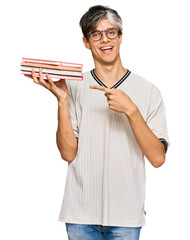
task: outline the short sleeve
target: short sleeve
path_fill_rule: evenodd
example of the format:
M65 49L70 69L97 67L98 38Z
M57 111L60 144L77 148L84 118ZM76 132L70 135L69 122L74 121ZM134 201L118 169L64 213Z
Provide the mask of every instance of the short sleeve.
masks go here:
M78 123L76 111L76 106L73 98L71 86L69 82L71 80L66 80L66 82L68 90L68 94L69 108L71 119L73 130L75 135L77 139L77 142L79 137L79 132Z
M165 103L164 105L163 99L159 90L156 86L153 85L151 94L148 112L146 122L149 127L152 131L159 139L160 141L165 143L165 152L167 152L167 150L170 145L170 143L168 133L166 116Z

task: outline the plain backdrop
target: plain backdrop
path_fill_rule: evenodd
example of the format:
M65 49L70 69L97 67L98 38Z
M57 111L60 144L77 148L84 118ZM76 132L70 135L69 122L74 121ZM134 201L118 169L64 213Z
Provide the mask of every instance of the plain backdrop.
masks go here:
M120 51L123 65L130 70L140 75L157 86L161 92L165 103L170 141L171 145L168 150L165 164L157 169L152 167L146 158L147 182L145 207L146 213L146 223L141 232L141 240L149 240L188 239L189 229L190 201L189 188L190 176L189 172L190 166L189 148L190 118L189 111L190 97L189 88L190 40L189 25L190 19L188 1L162 0L158 1L146 0L141 1L135 0L99 1L93 0L78 1L50 0L16 1L11 0L0 4L1 39L0 48L1 73L0 86L0 190L0 239L5 240L17 239L21 240L46 239L67 240L65 224L58 221L58 217L62 201L68 165L61 157L56 145L57 113L57 100L53 94L41 86L34 84L32 80L21 75L20 70L20 63L22 57L47 59L83 63L85 72L94 68L91 52L83 46L81 30L79 26L79 20L89 7L96 4L107 5L117 10L123 20L123 40Z

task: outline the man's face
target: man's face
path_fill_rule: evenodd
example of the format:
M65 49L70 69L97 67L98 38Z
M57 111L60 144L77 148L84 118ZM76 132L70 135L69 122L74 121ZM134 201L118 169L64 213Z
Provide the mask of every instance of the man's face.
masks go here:
M95 63L98 62L101 64L108 65L113 64L118 59L119 55L120 46L122 39L122 34L117 37L114 39L110 39L106 36L105 32L101 33L103 34L102 38L98 41L93 41L93 40L89 38L88 40L85 38L83 38L83 41L86 47L87 48L91 50ZM102 19L97 26L96 29L102 31L102 30L106 30L109 28L117 28L117 27L113 25L106 19ZM111 50L110 48L106 50L105 47L111 47Z

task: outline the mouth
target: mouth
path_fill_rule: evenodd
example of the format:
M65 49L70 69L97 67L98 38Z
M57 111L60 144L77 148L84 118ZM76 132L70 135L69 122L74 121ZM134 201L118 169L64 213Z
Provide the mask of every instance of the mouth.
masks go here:
M104 53L111 53L111 52L113 48L113 46L104 46L106 47L101 47L100 50Z

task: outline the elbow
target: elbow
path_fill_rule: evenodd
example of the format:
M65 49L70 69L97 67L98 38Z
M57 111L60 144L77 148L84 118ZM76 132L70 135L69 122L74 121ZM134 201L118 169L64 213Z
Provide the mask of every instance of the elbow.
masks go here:
M77 153L77 149L73 150L73 151L66 154L65 153L61 153L61 158L66 161L70 163L71 162L76 158Z
M61 154L61 158L65 161L69 163L73 161L75 158L76 157L72 158L68 157L70 158L68 158L62 155Z
M62 145L57 142L57 145L62 159L67 162L72 162L76 157L78 149L78 143L75 144L77 145L70 146L68 147L67 145L67 148L64 148L63 145Z
M157 159L156 161L152 163L153 167L158 168L162 166L165 162L165 154L160 157L158 158Z

